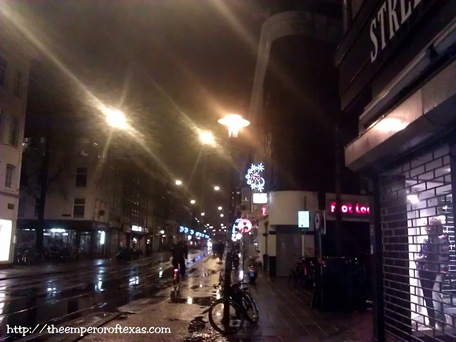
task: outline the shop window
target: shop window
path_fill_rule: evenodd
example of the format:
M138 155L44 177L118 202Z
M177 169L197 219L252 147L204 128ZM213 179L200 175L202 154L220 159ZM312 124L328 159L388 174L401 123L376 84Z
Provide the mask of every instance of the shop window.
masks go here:
M6 189L7 188L11 189L13 185L13 181L15 170L15 166L11 164L7 164L6 166L5 183L4 185Z
M78 218L82 218L84 217L85 207L85 199L77 198L75 198L74 201L73 217Z
M449 156L450 150L448 144L415 158L381 175L381 214L383 242L383 269L384 277L385 321L388 332L399 337L409 339L403 335L409 333L424 340L436 340L440 336L445 341L456 333L456 249L450 160Z
M76 181L75 186L78 187L86 187L87 185L88 168L77 168L76 171Z

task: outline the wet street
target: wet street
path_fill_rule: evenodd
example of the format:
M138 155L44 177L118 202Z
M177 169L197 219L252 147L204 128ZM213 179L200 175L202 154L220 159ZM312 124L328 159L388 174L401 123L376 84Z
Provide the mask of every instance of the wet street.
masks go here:
M1 333L0 341L27 340L46 340L50 335L37 336L37 330L34 335L7 331L7 327L34 327L38 325L51 324L60 325L70 321L72 325L98 325L113 315L118 315L121 307L145 298L150 302L150 298L161 289L169 287L173 270L167 253L155 255L151 257L124 263L113 260L103 260L64 265L46 265L32 266L0 272L0 321ZM204 251L195 251L189 255L189 273L194 272L196 266L204 256Z

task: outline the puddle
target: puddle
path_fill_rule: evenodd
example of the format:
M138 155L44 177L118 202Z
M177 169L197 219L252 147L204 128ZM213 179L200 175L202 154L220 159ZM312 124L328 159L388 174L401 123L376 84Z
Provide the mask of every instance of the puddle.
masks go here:
M197 304L201 306L209 307L212 303L212 297L197 297L193 298L193 304Z
M192 333L197 332L203 330L208 322L203 320L203 316L196 316L190 323L188 329L189 333Z

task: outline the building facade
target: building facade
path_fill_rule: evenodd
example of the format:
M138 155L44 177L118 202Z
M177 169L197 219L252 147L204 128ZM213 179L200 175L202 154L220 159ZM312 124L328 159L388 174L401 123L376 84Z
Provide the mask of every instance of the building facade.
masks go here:
M19 197L19 189L22 154L22 141L26 111L30 66L34 54L26 40L0 15L0 23L2 27L0 34L0 164L0 265L13 263L14 239L16 232Z
M329 210L331 201L340 202L345 195L361 196L359 183L351 171L338 167L336 126L340 128L340 136L344 136L350 126L348 120L338 124L339 104L337 89L337 70L334 65L334 58L342 26L342 10L337 1L291 1L286 3L277 2L277 12L267 19L262 28L255 74L250 110L252 126L256 128L257 144L253 158L254 164L262 163L264 170L261 175L264 179L263 192L267 193L267 204L254 204L253 210L258 221L258 244L265 268L272 275L287 275L298 257L306 256L362 254L368 251L369 230L366 218L354 215L351 219L344 219L344 214L336 221L333 214L328 216L326 234L320 238L314 231L314 218L317 212ZM366 248L351 252L349 243L341 243L345 237L355 230L351 226L359 224ZM309 222L300 227L298 212L307 212ZM363 198L361 202L365 205L369 199Z
M339 69L339 91L344 119L358 118L359 133L345 148L345 165L352 170L369 176L374 208L371 223L372 251L374 258L374 311L375 337L377 341L454 341L456 333L456 254L453 198L456 184L455 153L456 59L456 2L443 0L415 1L347 1L345 8L345 33L336 55L336 63Z

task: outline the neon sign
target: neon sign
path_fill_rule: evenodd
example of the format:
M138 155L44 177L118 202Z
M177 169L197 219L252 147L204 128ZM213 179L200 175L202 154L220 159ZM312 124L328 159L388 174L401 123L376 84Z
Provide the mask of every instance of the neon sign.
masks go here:
M252 190L256 190L262 192L264 189L265 181L263 177L261 177L260 172L261 174L264 170L264 165L261 163L257 164L252 164L248 170L246 175L245 177L247 181L247 185L249 185L250 186Z
M356 202L357 203L350 203L344 202L346 203L341 203L340 210L342 214L349 214L366 215L370 214L370 208L369 206L360 204ZM335 213L336 211L336 202L334 201L330 203L330 208L329 212L331 213Z

